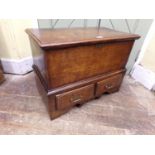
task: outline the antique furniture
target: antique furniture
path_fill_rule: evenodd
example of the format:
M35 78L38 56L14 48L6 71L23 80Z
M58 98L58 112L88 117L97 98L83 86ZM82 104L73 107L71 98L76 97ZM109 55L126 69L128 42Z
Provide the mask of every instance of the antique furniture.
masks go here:
M3 68L2 70L1 60L0 62L0 84L4 81Z
M48 104L49 113L52 120L53 119L65 113L71 108L76 105L81 105L86 102L90 100L95 98L99 98L103 93L110 93L118 91L122 81L125 73L125 68L129 55L134 43L135 39L139 39L138 35L120 32L105 28L101 28L99 31L95 28L74 28L72 29L27 29L26 31L29 36L33 53L34 63L33 68L36 74L36 79L38 83L39 89L44 99Z

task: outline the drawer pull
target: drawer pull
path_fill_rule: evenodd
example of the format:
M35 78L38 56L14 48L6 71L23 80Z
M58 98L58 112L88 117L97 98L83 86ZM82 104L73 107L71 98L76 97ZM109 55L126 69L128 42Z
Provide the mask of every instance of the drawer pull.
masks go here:
M70 101L73 103L78 103L82 101L82 96L80 95L81 96L76 96L71 98Z
M72 100L72 103L77 103L81 102L81 99L75 99L77 100Z
M106 90L107 89L109 89L113 88L113 85L107 84L109 85L105 85Z

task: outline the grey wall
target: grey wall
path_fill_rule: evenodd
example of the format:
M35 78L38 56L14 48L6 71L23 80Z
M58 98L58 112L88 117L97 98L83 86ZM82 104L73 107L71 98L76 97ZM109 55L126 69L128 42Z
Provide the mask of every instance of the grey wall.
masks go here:
M135 33L140 35L141 37L141 39L137 40L135 43L131 53L126 67L129 73L135 62L138 56L145 38L148 31L153 21L152 19L102 19L101 22L101 27L107 27L116 30L131 33ZM39 28L64 28L81 27L97 27L98 23L98 19L38 19L38 22Z

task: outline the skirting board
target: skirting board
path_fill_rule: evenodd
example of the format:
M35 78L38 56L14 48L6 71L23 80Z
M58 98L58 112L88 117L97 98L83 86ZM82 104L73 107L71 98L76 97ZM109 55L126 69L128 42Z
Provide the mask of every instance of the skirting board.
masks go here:
M150 90L151 90L155 91L155 73L147 69L146 69L142 66L138 64L139 65L135 65L133 68L133 72L132 70L131 75L134 79L140 83L145 87Z
M32 57L26 57L28 58L19 59L21 60L6 59L2 58L1 61L3 67L4 73L17 74L22 75L27 73L31 71L32 71L32 67L33 61Z

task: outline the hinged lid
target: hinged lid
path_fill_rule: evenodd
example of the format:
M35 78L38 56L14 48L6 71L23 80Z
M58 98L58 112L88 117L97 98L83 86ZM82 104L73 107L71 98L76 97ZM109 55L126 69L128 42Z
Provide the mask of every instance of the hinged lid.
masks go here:
M117 31L106 28L100 28L99 32L97 28L72 28L70 29L27 29L26 32L38 43L40 47L45 49L52 48L68 47L71 46L86 45L99 43L110 42L121 41L134 40L140 38L140 36L138 35L127 33Z

